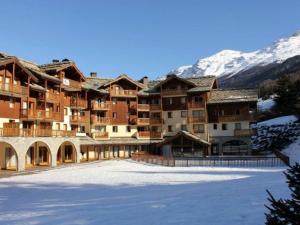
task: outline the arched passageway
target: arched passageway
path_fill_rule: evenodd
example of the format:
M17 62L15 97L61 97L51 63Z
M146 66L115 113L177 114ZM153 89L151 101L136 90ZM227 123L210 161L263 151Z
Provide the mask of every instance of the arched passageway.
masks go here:
M0 142L0 169L3 170L12 170L16 171L18 168L18 156L15 149L8 143L4 142Z
M32 143L28 149L25 156L25 167L26 169L38 166L51 166L51 152L49 147L46 143L39 141L35 141L37 142Z
M57 165L64 163L75 163L77 158L77 155L75 146L72 142L66 141L61 144L57 152Z

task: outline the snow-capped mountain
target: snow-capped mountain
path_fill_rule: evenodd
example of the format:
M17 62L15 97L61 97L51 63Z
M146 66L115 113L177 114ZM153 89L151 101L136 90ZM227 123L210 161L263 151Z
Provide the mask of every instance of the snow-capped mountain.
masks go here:
M282 62L287 59L296 55L300 55L300 31L287 38L282 38L275 42L270 46L257 51L249 52L245 52L230 50L224 50L217 53L209 57L198 60L195 64L186 66L182 66L170 72L170 73L178 75L183 77L200 76L211 75L215 75L219 77L226 75L231 75L227 77L231 77L239 72L249 69L255 66L263 66L272 63L278 63Z

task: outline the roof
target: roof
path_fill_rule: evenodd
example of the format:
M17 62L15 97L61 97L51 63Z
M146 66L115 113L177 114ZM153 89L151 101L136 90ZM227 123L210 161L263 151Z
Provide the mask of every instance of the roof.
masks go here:
M139 82L132 79L128 76L126 74L122 74L124 75L121 75L116 78L111 80L106 83L105 83L101 86L107 86L118 81L122 79L125 79L139 87L143 89L144 87L145 89L145 85Z
M216 80L216 77L214 76L203 76L199 77L195 77L185 78L196 85L197 86L193 88L188 90L187 92L189 93L193 92L210 91L213 87L214 84Z
M171 142L175 139L181 136L187 137L186 138L199 143L206 145L210 145L210 143L191 133L190 132L181 130L182 131L180 131L175 135L171 137L167 138L159 143L158 145L161 146L165 144L167 144Z
M183 82L193 86L196 86L196 84L192 82L185 78L182 78L176 75L171 74L173 75L168 75L166 79L162 80L155 85L154 88L157 88L164 84L173 79L177 79Z
M256 89L218 89L210 91L212 92L208 100L208 104L223 103L245 102L256 102L258 99L258 94Z

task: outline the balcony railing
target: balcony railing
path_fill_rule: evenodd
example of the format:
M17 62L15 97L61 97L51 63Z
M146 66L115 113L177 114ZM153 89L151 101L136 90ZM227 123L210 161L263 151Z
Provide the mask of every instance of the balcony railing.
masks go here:
M17 94L22 95L26 95L28 94L28 90L27 87L22 86L18 85L14 85L8 84L0 83L0 91L5 92Z
M100 102L102 103L96 102L92 102L91 107L92 105L92 110L108 110L110 106L110 104L108 103L104 103Z
M161 124L162 123L162 119L160 118L150 118L150 124Z
M94 132L92 135L94 139L108 139L109 137L109 133L107 132Z
M150 123L150 118L137 118L137 124L140 125L149 125Z
M255 118L251 115L249 114L247 115L227 115L219 116L219 121L221 122L225 122L240 121L253 121L254 119Z
M92 123L95 124L109 124L110 122L110 118L108 117L101 117L93 116L92 119Z
M159 104L150 104L150 108L151 112L153 110L161 110L161 105Z
M252 129L235 129L234 131L234 135L237 136L250 136L255 134L255 131Z
M46 100L48 101L55 102L59 102L60 100L60 94L55 92L46 92Z
M75 98L71 98L70 102L70 106L74 108L74 107L77 108L87 108L87 101L85 99L77 98L79 99Z
M44 119L45 117L45 112L44 110L40 110L26 109L21 109L20 116L20 118L25 119Z
M206 122L206 118L204 117L188 117L188 122L191 123L199 123Z
M89 122L89 118L88 116L72 115L70 117L70 122L73 123L87 123Z
M148 104L138 104L138 110L141 111L149 111L150 109L150 105Z
M205 107L205 104L204 103L196 102L190 102L188 105L189 108L201 108Z
M137 134L137 138L143 139L144 138L149 139L153 138L154 139L160 139L162 138L162 134L161 132L153 131L138 131Z
M110 93L112 97L113 96L127 96L132 97L137 96L137 91L135 90L114 90Z
M65 86L77 89L81 89L81 83L77 81L65 78L63 78L62 82L64 86Z
M59 112L45 111L45 119L58 121L61 120L61 113Z
M162 90L161 93L163 95L185 95L187 94L187 90L185 89L164 89L166 90Z
M60 130L52 130L51 127L49 128L38 128L34 129L26 128L1 128L0 131L0 136L5 137L74 137L76 136L76 132L72 131Z

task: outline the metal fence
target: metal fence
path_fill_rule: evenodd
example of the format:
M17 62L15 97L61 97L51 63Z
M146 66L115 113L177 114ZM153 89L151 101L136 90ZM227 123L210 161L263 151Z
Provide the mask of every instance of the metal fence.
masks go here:
M232 156L224 157L223 156L217 157L189 157L171 158L173 157L168 158L161 156L145 154L134 153L131 158L136 161L165 166L182 167L241 167L282 167L286 164L280 159L276 157L262 157L250 156L230 157Z

